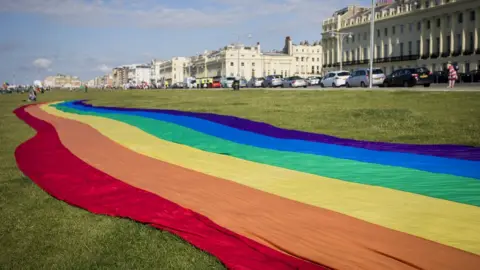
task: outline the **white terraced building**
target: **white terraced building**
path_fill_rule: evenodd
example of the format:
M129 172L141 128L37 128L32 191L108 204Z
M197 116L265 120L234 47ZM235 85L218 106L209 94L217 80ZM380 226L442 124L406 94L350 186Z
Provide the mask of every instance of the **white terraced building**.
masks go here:
M170 60L154 64L154 71L152 71L160 81L169 81L170 83L183 82L184 78L189 77L194 77L237 76L243 77L248 80L253 77L261 77L269 75L275 75L290 76L295 75L306 76L322 74L322 47L320 42L314 42L310 45L308 41L303 41L298 44L294 44L290 37L286 37L283 50L266 52L261 52L260 42L253 46L247 46L243 44L232 44L215 51L205 51L204 53L190 57L175 57Z
M378 3L375 9L374 48L374 65L389 73L398 68L407 67L423 66L433 71L441 71L447 62L457 63L460 72L467 72L471 70L480 69L480 43L479 39L480 17L480 0L385 0ZM349 6L334 13L332 17L323 21L323 68L327 70L338 70L342 59L344 70L352 70L363 67L368 67L370 56L370 7Z

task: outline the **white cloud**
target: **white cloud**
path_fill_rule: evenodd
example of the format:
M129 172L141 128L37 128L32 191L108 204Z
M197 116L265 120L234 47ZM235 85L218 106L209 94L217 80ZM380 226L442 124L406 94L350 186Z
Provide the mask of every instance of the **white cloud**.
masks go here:
M112 68L107 66L108 65L103 64L98 66L95 69L95 70L100 71L104 73L106 73L110 71L111 71Z
M75 0L1 0L0 12L16 12L42 14L54 19L76 24L98 26L124 25L154 28L186 27L190 28L215 27L236 24L254 18L261 18L265 16L274 15L279 16L275 19L279 22L279 31L281 27L281 23L286 19L296 16L299 23L320 23L322 19L329 15L335 10L347 4L347 0L245 0L241 1L235 0L203 0L202 8L174 8L159 4L155 1L115 0L105 1L97 0L91 1Z
M48 59L44 58L39 58L35 60L34 60L32 64L37 68L39 69L43 69L48 70L52 64L52 61Z

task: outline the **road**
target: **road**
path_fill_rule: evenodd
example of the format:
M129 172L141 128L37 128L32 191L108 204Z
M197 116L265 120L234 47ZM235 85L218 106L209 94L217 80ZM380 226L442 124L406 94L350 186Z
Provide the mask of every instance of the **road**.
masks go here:
M477 91L480 92L480 83L462 83L460 84L456 84L455 88L451 89L447 88L447 84L433 84L429 87L418 86L406 88L398 87L393 87L385 88L375 87L371 90L383 91L442 91L475 92ZM369 88L362 88L358 87L354 88L347 88L343 87L337 88L327 87L329 88L322 88L319 86L310 86L306 88L269 88L269 90L352 90L350 91L358 90L362 91L363 90L369 90ZM263 87L261 90L265 90Z

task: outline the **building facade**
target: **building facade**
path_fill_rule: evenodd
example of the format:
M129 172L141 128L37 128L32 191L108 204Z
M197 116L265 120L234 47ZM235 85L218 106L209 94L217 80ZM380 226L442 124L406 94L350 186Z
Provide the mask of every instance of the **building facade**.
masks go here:
M151 84L162 85L167 82L171 84L184 81L187 77L201 78L222 76L220 77L239 76L248 80L253 77L264 77L268 75L281 75L285 77L296 75L304 77L311 76L319 76L322 72L322 60L323 52L321 42L316 41L311 44L307 41L302 41L298 44L293 43L291 37L286 37L282 50L263 52L259 43L253 46L249 46L242 44L232 44L215 51L206 51L201 54L190 57L174 57L169 60L160 60L154 59L147 65L127 65L114 68L111 74L113 87L121 87L127 84L138 84L145 82Z
M170 83L183 82L186 75L185 70L186 66L190 59L186 57L175 57L170 60L160 62L156 68L158 73L157 83L162 83L166 82Z
M75 88L80 87L81 83L81 82L78 77L69 75L62 74L58 74L54 76L49 76L44 79L43 81L43 85L48 87L59 88Z
M323 53L321 43L316 41L311 44L307 41L302 41L298 44L294 44L290 37L286 37L283 49L266 52L262 52L260 42L253 46L249 46L242 44L232 44L215 51L207 51L202 54L188 58L183 62L184 66L184 77L190 76L199 78L220 76L224 77L233 76L237 76L242 77L248 80L253 77L263 77L269 75L276 75L289 76L298 75L303 77L321 74L322 66L322 57Z
M382 68L386 74L398 68L423 66L433 71L442 71L447 62L457 63L460 72L467 72L480 68L479 30L480 26L480 0L394 0L379 2L375 8L374 49L374 55L370 56L370 8L353 6L337 11L332 17L323 21L323 67L327 70L338 70L342 60L343 70L352 70L363 67L368 67L370 57L373 57L375 67Z
M149 65L137 65L133 70L132 68L133 73L133 77L131 82L135 85L146 84L144 83L150 84L151 76L151 66Z

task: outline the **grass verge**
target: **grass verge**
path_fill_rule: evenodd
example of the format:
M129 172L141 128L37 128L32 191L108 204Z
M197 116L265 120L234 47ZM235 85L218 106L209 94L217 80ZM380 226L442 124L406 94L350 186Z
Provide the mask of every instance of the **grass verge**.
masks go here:
M164 108L229 114L266 122L283 127L323 133L344 137L367 140L413 143L424 143L480 145L480 93L472 92L393 92L371 91L237 91L134 91L102 92L93 90L88 93L58 91L39 95L39 101L50 101L72 99L91 99L93 104L114 106ZM0 256L0 268L9 269L87 269L96 268L149 269L219 269L224 268L215 258L196 249L173 235L127 220L91 214L52 198L29 180L17 169L13 154L18 145L34 135L34 131L12 114L13 109L25 103L26 95L11 94L0 96L0 217L0 245L2 249Z

